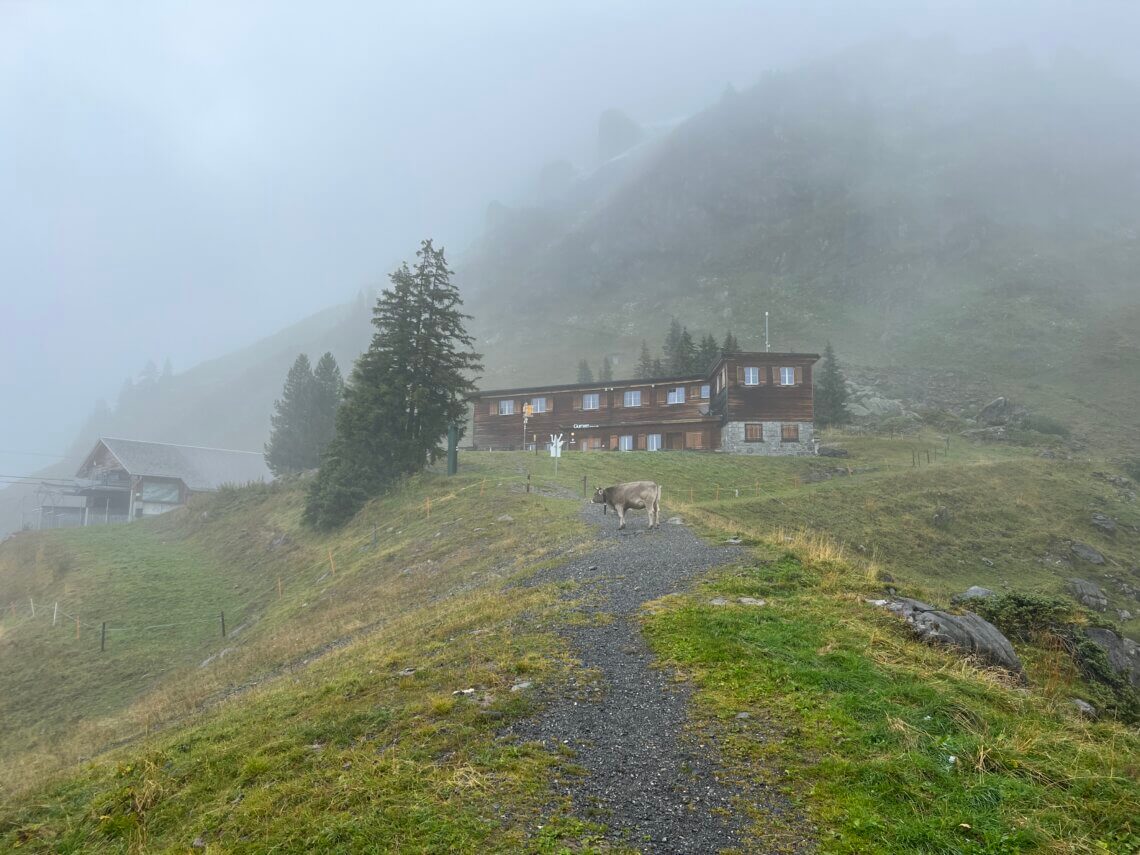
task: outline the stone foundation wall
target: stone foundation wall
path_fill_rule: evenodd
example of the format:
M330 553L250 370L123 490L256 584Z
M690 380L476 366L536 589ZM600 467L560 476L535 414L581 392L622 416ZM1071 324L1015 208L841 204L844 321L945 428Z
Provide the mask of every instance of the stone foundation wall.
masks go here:
M763 422L763 441L745 441L745 422L728 422L722 427L721 442L721 450L726 453L739 454L780 455L814 455L813 426L812 422L787 422L799 425L799 442L785 442L781 440L783 422Z

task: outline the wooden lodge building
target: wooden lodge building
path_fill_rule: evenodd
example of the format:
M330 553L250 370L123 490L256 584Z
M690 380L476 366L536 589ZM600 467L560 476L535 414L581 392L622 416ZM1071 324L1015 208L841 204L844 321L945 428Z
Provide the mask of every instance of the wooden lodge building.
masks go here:
M799 353L739 352L723 355L707 374L646 380L627 380L482 391L473 396L473 445L476 450L506 450L532 448L549 443L551 434L562 434L566 450L703 450L745 454L796 455L813 453L813 367L819 355Z
M104 437L98 441L77 472L75 485L66 496L54 497L40 511L40 528L98 525L125 522L163 513L185 505L195 493L216 491L225 484L240 485L273 479L261 453Z

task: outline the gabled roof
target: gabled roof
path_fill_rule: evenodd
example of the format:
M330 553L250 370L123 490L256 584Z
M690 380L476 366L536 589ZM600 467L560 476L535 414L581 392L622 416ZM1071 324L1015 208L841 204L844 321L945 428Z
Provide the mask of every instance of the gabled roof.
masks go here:
M269 481L273 478L267 467L262 453L179 445L114 438L101 438L87 458L77 474L82 478L91 465L100 446L104 446L130 475L178 478L192 491L209 491L217 489L224 484L242 484L258 481Z

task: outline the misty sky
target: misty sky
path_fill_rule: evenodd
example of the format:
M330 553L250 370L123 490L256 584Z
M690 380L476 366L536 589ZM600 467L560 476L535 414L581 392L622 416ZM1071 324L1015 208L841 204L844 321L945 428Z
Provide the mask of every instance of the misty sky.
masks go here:
M947 33L969 48L1021 43L1041 52L1067 46L1128 64L1140 20L1132 3L690 3L342 3L0 0L0 474L31 472L51 460L13 452L57 452L66 446L98 396L112 401L125 377L169 356L177 370L233 349L377 283L427 235L456 254L475 237L488 201L512 201L542 163L561 156L588 166L598 113L614 106L647 123L680 117L711 103L729 83L744 88L766 70L794 65L874 37Z

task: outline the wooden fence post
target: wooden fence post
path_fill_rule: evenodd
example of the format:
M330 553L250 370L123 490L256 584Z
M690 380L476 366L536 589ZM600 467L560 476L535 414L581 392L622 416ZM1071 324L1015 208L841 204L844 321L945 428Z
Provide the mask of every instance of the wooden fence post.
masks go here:
M531 491L531 474L529 473L527 474L526 491L529 494Z
M225 638L226 636L226 627L225 622L224 611L220 612L221 629L222 637Z
M58 611L58 601L56 601L54 605L52 626L54 627L57 625Z
M328 555L330 566L331 572L335 577L336 571L335 562L332 550L330 546L328 549ZM429 509L429 517L430 515L430 507Z
M75 619L75 628L76 634L75 636L78 641L80 637L80 621L77 616Z
M585 499L588 495L588 485L587 476L583 475L582 480L582 484L583 496Z
M29 600L31 611L31 615L34 619L35 613L34 600L30 597L29 596Z
M716 488L716 494L715 499L718 503L720 500L720 495L721 489L719 485L717 485Z
M278 597L280 598L283 592L282 589L282 582L281 577L277 577L277 587Z
M101 644L100 649L102 653L105 649L106 627L106 622L104 621L101 628Z
M486 478L483 478L480 485L480 497L483 497L486 483Z

